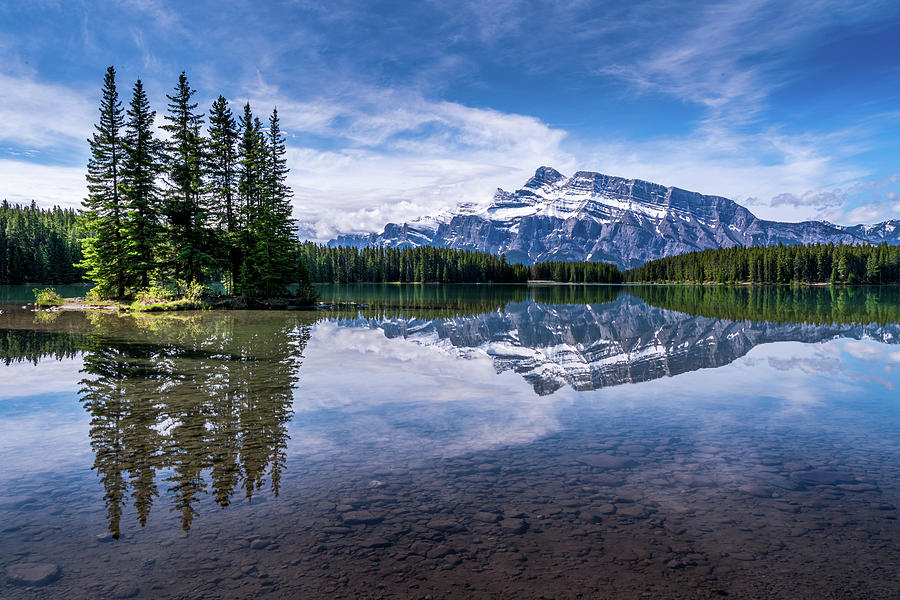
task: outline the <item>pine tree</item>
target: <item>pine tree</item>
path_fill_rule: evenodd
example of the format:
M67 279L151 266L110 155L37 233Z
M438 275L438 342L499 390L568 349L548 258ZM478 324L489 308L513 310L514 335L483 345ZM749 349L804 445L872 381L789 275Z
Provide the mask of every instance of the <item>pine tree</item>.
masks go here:
M240 216L237 203L238 155L237 149L238 135L237 125L227 101L221 94L212 105L209 116L209 139L207 157L207 170L209 178L208 191L210 195L211 211L215 214L219 230L222 250L219 254L220 261L224 262L230 276L232 290L239 277L241 260L238 235Z
M879 264L875 253L871 251L866 261L866 271L865 275L867 283L878 283L880 280L880 274L881 268Z
M287 166L285 141L280 126L277 109L273 109L269 122L269 129L260 149L265 153L266 158L262 165L264 175L255 228L255 243L252 250L253 262L256 268L254 283L258 291L265 295L281 293L292 277L296 262L294 251L294 222L291 216L292 209L290 202L292 192L286 181L289 171Z
M170 135L166 165L169 182L165 211L170 227L170 264L176 277L180 277L189 283L202 280L206 269L213 261L210 255L211 245L207 222L208 216L203 196L204 141L201 136L202 114L195 112L198 104L191 101L196 91L191 88L183 71L172 95L167 95L169 102L164 128Z
M89 142L91 153L87 168L88 195L83 204L83 226L87 234L83 243L84 259L80 265L87 270L88 277L96 283L96 293L101 296L124 297L126 288L125 243L123 235L123 222L125 218L125 208L120 189L122 163L125 155L121 135L123 112L116 87L114 67L109 66L105 77L100 108L100 119Z
M242 294L247 294L252 269L246 262L246 249L251 247L253 243L251 232L254 225L257 208L258 191L262 177L261 164L260 132L256 128L256 120L253 116L249 102L244 105L239 126L240 132L239 155L238 196L240 205L241 229L239 236L239 244L243 251L240 259L239 274L235 282L235 290Z
M260 120L252 114L248 103L241 118L240 169L238 189L242 207L244 226L242 244L246 252L238 284L240 293L268 296L284 293L285 287L296 273L296 257L294 223L291 217L291 191L286 182L288 172L285 143L276 109L270 118L268 131L264 131Z
M126 152L122 170L122 189L128 213L127 224L123 227L127 249L126 260L127 270L141 288L148 288L151 273L156 267L158 255L162 241L162 229L160 221L161 201L157 180L161 167L160 159L162 150L160 142L154 138L152 129L155 113L150 107L142 82L138 78L133 89L133 96L127 114L125 142Z

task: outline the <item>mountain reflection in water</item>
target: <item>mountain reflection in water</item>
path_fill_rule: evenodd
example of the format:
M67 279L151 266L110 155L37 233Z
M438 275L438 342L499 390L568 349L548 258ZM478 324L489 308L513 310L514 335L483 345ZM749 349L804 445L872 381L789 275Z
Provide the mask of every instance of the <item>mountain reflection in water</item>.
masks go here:
M221 313L134 317L103 313L6 311L0 318L0 355L6 362L83 357L80 398L90 418L90 436L95 469L103 487L110 534L118 538L124 509L131 503L142 526L161 495L169 498L185 532L191 528L199 499L208 494L224 509L238 492L248 499L267 485L277 497L285 462L288 434L303 353L316 320L330 320L342 327L378 329L386 336L442 348L460 357L490 356L497 371L512 370L522 375L541 396L567 385L579 391L639 382L728 364L761 344L779 341L819 342L835 338L873 339L891 345L900 342L900 303L897 288L717 288L674 286L632 287L471 287L387 286L347 289L336 286L323 290L327 301L354 300L365 306L355 311Z
M560 288L537 288L533 299L505 303L494 311L473 315L431 318L384 313L341 318L338 323L351 327L363 326L382 330L387 338L402 338L426 345L442 346L463 357L491 356L498 371L512 370L522 375L540 396L550 394L567 384L577 390L592 390L625 383L635 383L728 364L760 344L787 341L814 343L836 338L872 339L885 343L900 343L899 303L884 297L896 295L896 288L868 289L717 288L674 286L623 288L608 287L590 288L563 288L571 300L579 292L585 302L599 298L600 303L544 303L541 299L560 292ZM742 321L690 313L734 316L747 315Z

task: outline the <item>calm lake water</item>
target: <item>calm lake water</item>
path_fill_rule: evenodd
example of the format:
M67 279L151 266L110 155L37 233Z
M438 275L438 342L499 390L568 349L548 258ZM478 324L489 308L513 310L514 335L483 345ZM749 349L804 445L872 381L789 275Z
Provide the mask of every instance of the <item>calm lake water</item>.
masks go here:
M900 598L900 290L896 288L687 287L683 286L357 286L321 286L322 298L341 308L308 312L252 311L129 316L98 312L35 312L21 305L31 297L27 288L0 288L0 596L11 598Z

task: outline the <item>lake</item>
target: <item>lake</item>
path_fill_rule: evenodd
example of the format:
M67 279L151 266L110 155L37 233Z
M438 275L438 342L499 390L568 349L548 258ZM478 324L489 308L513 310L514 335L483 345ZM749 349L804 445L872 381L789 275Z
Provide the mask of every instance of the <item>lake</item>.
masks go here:
M900 393L900 289L893 287L491 286L375 285L319 286L333 310L192 312L133 316L77 311L35 312L21 305L32 297L28 288L0 288L0 567L3 598L897 598L900 587Z

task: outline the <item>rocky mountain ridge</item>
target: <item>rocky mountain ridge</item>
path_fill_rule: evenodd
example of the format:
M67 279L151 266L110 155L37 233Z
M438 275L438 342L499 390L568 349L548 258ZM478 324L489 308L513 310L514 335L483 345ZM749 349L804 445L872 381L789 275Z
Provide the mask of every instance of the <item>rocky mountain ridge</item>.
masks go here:
M812 243L876 243L900 244L900 219L869 225L841 226L821 221L792 223L763 220L729 198L706 195L635 179L627 179L581 170L569 178L550 167L540 167L521 189L511 192L498 189L486 209L465 203L447 214L423 218L402 224L388 223L381 233L342 235L330 241L328 245L410 247L425 245L475 250L496 254L504 253L510 262L532 263L549 260L596 261L616 263L620 268L631 268L650 260L693 251L720 247Z

